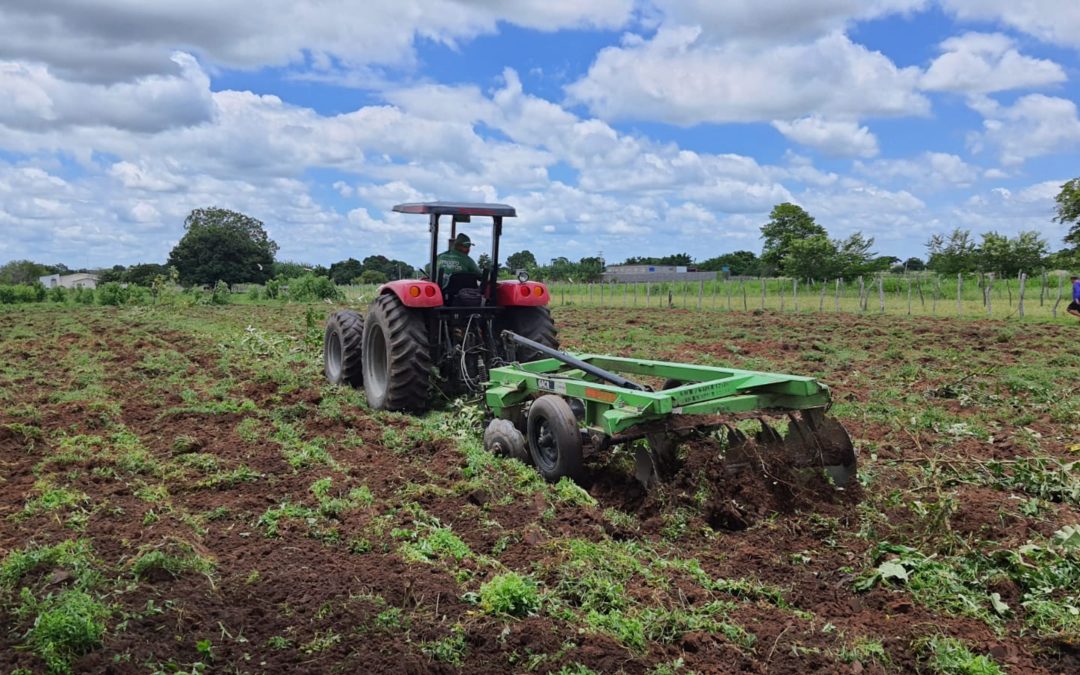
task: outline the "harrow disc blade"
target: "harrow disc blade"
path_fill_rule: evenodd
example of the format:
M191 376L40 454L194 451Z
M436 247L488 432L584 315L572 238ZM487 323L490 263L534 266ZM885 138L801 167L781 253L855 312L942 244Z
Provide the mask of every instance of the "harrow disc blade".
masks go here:
M827 416L819 409L811 409L790 414L788 433L783 443L788 461L797 469L820 469L839 487L846 487L856 475L856 455L851 439L845 428L837 421Z
M679 467L677 452L677 444L666 432L653 432L646 435L647 447L637 446L635 453L635 478L647 489L651 488L661 481L668 480L675 475Z

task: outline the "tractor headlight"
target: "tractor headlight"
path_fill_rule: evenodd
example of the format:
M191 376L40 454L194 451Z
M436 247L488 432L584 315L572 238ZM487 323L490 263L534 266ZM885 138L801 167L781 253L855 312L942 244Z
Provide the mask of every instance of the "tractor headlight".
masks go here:
M526 270L522 269L517 271L517 278L519 282L524 283L529 280L529 276Z

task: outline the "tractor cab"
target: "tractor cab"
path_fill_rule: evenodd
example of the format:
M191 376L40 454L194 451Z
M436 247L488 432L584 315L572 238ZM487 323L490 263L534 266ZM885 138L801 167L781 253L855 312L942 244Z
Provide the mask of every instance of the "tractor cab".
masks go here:
M395 212L427 215L429 219L430 251L428 271L429 279L438 285L442 292L444 304L448 306L475 306L493 305L498 296L491 291L497 288L499 263L499 243L502 232L503 218L516 217L516 210L511 206L500 204L440 202L398 204L392 208ZM472 223L472 216L491 217L491 238L490 267L481 269L479 274L463 271L448 271L445 265L440 265L440 256L454 250L460 224ZM440 246L440 228L444 223L450 227L444 248Z
M522 276L515 280L498 280L499 246L504 218L517 216L514 208L503 204L431 202L394 205L394 212L428 215L430 238L428 277L398 280L380 285L365 317L352 310L339 311L328 319L324 344L324 372L331 382L363 386L370 406L375 409L400 410L426 410L434 389L447 396L481 391L491 368L515 361L529 361L542 356L532 349L508 347L499 337L506 329L549 347L557 347L556 330L547 307L550 297L547 287ZM473 222L473 217L491 217L491 266L476 273L440 270L439 254L452 248L460 224ZM447 235L445 247L440 245L440 231Z

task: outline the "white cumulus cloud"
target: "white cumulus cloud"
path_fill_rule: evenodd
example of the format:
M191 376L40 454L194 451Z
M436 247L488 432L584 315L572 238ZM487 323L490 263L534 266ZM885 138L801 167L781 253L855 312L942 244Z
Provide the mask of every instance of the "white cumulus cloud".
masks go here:
M929 111L929 101L915 90L921 72L916 68L898 68L888 57L853 42L843 33L830 33L811 42L754 47L739 43L707 44L699 27L665 26L649 41L637 36L626 37L621 46L602 49L584 77L566 88L572 100L586 104L595 114L604 119L643 119L687 126L702 123L749 122L791 119L813 114L853 119L868 116L924 115Z
M775 120L772 125L787 138L797 143L817 149L827 155L841 157L872 157L877 155L879 151L876 137L868 128L852 121L834 120L826 120L816 115L812 115L789 122Z
M1065 46L1080 48L1080 4L1073 0L939 0L944 8L962 20L971 21L994 21L1031 35L1043 41Z
M1075 102L1067 99L1036 94L1030 94L1019 99L1011 106L1004 106L988 98L976 98L971 101L972 107L984 116L983 131L970 134L969 144L975 153L990 147L996 149L1003 164L1007 166L1020 164L1031 158L1052 154L1074 151L1080 144L1080 120Z
M1025 56L1018 52L1012 39L1002 34L967 33L961 36L950 38L941 43L942 55L935 59L921 80L921 87L927 90L972 93L987 93L1022 88L1033 88L1064 82L1067 78L1063 68L1053 61Z

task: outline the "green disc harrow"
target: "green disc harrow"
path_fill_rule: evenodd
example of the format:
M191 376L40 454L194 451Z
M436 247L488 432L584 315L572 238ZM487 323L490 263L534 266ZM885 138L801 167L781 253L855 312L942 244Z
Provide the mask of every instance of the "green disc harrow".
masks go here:
M735 470L763 462L780 463L802 473L824 473L837 487L845 487L855 475L856 456L850 437L841 424L825 414L831 403L829 388L811 377L598 355L573 355L560 352L506 331L503 340L541 352L548 358L491 369L485 393L486 403L495 417L484 435L487 448L533 463L548 481L567 476L581 483L585 479L584 456L623 444L635 451L636 478L648 487L673 476L679 467L678 444L689 438L710 435L721 439L725 465ZM764 417L787 416L787 434L781 434Z

